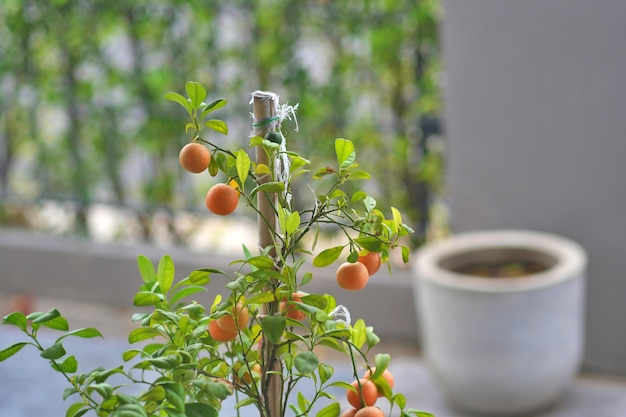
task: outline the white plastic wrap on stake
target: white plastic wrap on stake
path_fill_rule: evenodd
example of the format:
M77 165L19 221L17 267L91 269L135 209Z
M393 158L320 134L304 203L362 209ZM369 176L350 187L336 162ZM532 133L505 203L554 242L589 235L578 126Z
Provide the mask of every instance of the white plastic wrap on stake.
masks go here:
M271 116L263 118L258 118L254 113L252 114L254 131L253 130L252 135L265 137L268 132L277 132L282 139L279 145L279 150L276 154L276 159L274 164L276 180L285 183L285 188L283 197L287 205L291 203L292 196L288 185L290 174L290 162L286 150L286 139L282 134L281 130L282 122L286 119L295 121L295 131L299 130L296 114L298 108L298 104L294 105L285 104L279 105L279 96L272 92L258 90L252 93L251 105L255 99L268 101L268 105L274 105L270 110ZM262 136L259 132L263 133Z

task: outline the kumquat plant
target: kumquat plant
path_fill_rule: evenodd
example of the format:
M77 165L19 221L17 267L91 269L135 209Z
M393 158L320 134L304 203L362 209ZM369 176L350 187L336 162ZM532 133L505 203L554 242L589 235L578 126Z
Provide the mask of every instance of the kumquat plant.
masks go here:
M403 417L427 417L431 414L407 407L404 395L393 391L395 381L389 369L390 355L379 353L369 359L368 352L381 341L363 319L353 320L347 307L339 304L332 295L307 293L307 286L314 278L315 268L302 268L308 261L316 268L330 267L339 260L336 272L337 286L354 292L366 286L369 278L386 263L391 273L390 252L398 249L404 262L408 262L410 249L401 243L411 231L396 208L380 208L374 198L362 190L347 192L346 183L369 179L369 174L358 165L354 143L346 139L335 139L336 161L313 170L305 157L289 150L280 126L285 119L294 120L297 106L279 105L276 94L258 91L252 94L253 131L246 149L228 149L206 133L228 135L226 122L209 117L227 103L223 98L207 103L207 90L198 82L186 82L186 95L170 92L163 97L182 106L190 117L184 128L191 138L179 153L180 165L192 175L212 175L218 182L206 194L206 207L213 215L226 216L238 209L253 210L258 219L258 249L243 248L241 259L233 259L234 273L208 267L200 268L177 281L173 260L166 254L156 264L144 255L138 256L138 268L143 281L134 298L134 305L144 309L132 317L138 324L127 337L132 347L123 353L123 365L110 369L99 368L88 373L79 373L77 359L66 352L63 344L67 337L93 338L102 336L94 327L69 331L68 321L55 309L26 315L16 311L2 318L2 324L17 327L27 338L0 351L0 361L8 359L25 347L36 348L52 367L64 376L69 385L62 397L69 402L66 417L89 415L117 417L211 417L226 414L267 417L300 416L335 417L340 416L377 417L396 415ZM334 369L320 360L319 349L330 349L344 354L352 369L352 379L344 382L334 377ZM330 228L340 232L345 244L317 249L319 232ZM303 208L291 185L310 176L311 207ZM63 332L51 346L43 346L37 333L44 327ZM205 291L216 294L210 306L192 300L194 294ZM234 395L234 409L221 408L223 401ZM328 391L332 389L346 392L343 402ZM301 385L309 386L305 395ZM341 409L347 401L349 409Z

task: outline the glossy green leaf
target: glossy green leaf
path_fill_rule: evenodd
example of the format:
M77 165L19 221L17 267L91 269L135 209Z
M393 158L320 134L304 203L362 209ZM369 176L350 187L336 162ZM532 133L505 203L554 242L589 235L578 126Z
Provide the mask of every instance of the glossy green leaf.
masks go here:
M326 249L321 252L314 258L312 262L313 266L318 267L325 267L331 264L336 261L341 254L343 250L344 246L337 246L330 248Z
M353 326L351 336L351 340L354 345L359 349L365 344L366 340L366 327L365 323L362 319L358 319Z
M143 282L148 283L156 281L156 272L153 264L151 260L147 256L143 255L139 255L137 258L137 263L139 272L143 280Z
M133 344L134 343L159 336L162 334L156 329L148 327L140 327L131 331L128 338L129 343Z
M67 410L66 411L65 417L79 417L88 411L86 402L78 402L69 406Z
M27 329L27 320L25 315L21 312L15 311L3 317L1 324L6 324L13 325L19 328L24 331Z
M216 119L212 119L208 121L203 124L216 132L225 135L229 134L228 133L228 127L226 123L222 120Z
M16 343L0 351L0 362L1 362L9 358L18 352L25 346L29 343L23 342L19 342L21 343Z
M162 385L165 389L165 394L166 398L172 405L177 411L184 412L185 410L185 390L183 386L179 384L175 383L167 383Z
M279 343L282 335L285 330L286 326L286 321L284 317L280 316L267 316L261 319L261 326L264 333L270 342L277 344Z
M189 98L191 102L192 109L198 109L207 96L207 92L204 86L197 82L192 81L188 81L185 85L185 89Z
M367 172L363 170L356 170L351 172L350 173L348 179L349 180L357 180L370 179L370 174Z
M148 416L144 408L140 404L130 403L128 404L124 404L118 407L114 412L109 415L109 417L148 417Z
M251 163L250 158L246 151L241 149L237 152L236 159L236 163L237 173L239 177L239 181L242 187L244 187L250 169Z
M271 193L278 193L284 191L285 187L285 184L281 182L266 182L254 188L251 192L251 197L255 196L258 192Z
M383 246L383 242L379 238L371 236L356 238L355 241L359 246L368 251L373 252L380 252Z
M269 291L265 291L254 295L245 300L245 305L256 304L266 304L271 302L275 300L275 296L270 292Z
M289 214L286 219L285 230L283 231L287 234L293 234L297 230L300 225L300 221L301 221L299 213L296 211Z
M58 363L54 363L52 364L52 368L60 372L69 373L74 373L77 371L78 365L76 358L73 355L68 357L61 363L59 365Z
M63 336L61 337L64 338L70 336L74 336L82 338L86 338L103 337L99 330L98 330L94 328L82 328L71 331L67 333Z
M36 323L40 324L45 322L56 318L62 316L56 308L54 308L44 313L39 312L32 313L26 317L33 322L31 323Z
M136 306L152 306L164 300L162 295L146 291L141 291L136 293L133 300L133 304Z
M45 359L54 360L60 359L62 357L66 354L66 351L61 343L56 343L51 346L40 353L40 356Z
M185 108L189 115L191 115L193 110L192 105L185 97L178 93L174 92L169 92L164 94L164 98L171 101L175 102L179 104Z
M157 271L157 280L162 293L165 294L168 292L172 285L175 277L175 267L172 258L168 255L164 255L160 260L158 264Z
M298 371L302 374L309 374L315 371L318 367L319 363L319 358L314 352L306 351L301 353L296 356L294 361L294 365Z
M336 417L340 415L340 405L337 401L326 406L317 412L316 417Z
M217 409L206 404L200 403L189 403L185 405L185 415L188 417L219 417L219 413Z
M67 319L61 316L46 321L41 323L45 326L52 329L66 331L69 329L69 325Z
M200 119L204 119L208 114L220 108L224 107L227 103L226 99L221 98L216 100L215 100L207 105L206 106L202 111Z
M350 165L354 162L355 158L355 149L353 143L349 140L341 138L335 139L335 150L339 166L342 168L344 168Z

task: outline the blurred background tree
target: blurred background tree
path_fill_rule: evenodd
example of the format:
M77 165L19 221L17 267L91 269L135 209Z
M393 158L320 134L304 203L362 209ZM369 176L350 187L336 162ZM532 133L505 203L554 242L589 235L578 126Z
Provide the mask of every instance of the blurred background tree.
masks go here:
M334 138L343 136L354 141L373 176L380 181L369 184L380 200L402 209L408 223L417 230L415 245L420 243L427 227L429 203L441 184L441 154L430 137L439 133L441 95L438 26L441 15L439 0L307 0L234 0L229 2L190 0L138 0L131 2L113 2L106 0L4 0L0 5L0 225L23 226L90 236L94 234L93 212L106 206L137 227L118 226L113 236L145 240L155 240L155 218L160 219L172 241L186 244L186 233L176 223L177 214L204 217L203 197L212 180L209 176L184 176L174 156L189 139L180 123L184 115L161 97L168 91L182 91L186 80L196 80L210 87L211 98L226 97L230 104L219 115L232 127L227 141L246 141L249 133L249 93L257 89L273 90L291 104L299 103L300 133L292 133L293 123L286 122L283 130L294 150L311 156L318 165L332 156ZM53 224L52 208L65 219L64 227Z

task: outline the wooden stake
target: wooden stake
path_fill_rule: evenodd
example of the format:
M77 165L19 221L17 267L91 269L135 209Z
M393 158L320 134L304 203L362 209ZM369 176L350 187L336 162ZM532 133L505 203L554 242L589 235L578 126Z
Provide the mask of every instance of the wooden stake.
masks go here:
M282 417L282 364L276 355L277 347L263 336L262 345L262 355L265 366L265 371L262 389L265 404L270 417ZM253 94L253 129L256 136L264 137L269 131L275 131L278 124L276 111L278 104L278 98L274 93L258 91ZM271 247L269 255L275 259L277 254L274 240L272 236L272 230L276 230L276 216L275 211L276 195L262 192L257 194L259 214L258 219L258 242L261 250ZM274 165L269 163L267 154L261 147L256 147L256 164ZM273 314L277 312L278 302L274 302L267 311L263 311L266 314ZM271 175L267 175L257 180L261 184L272 180Z

